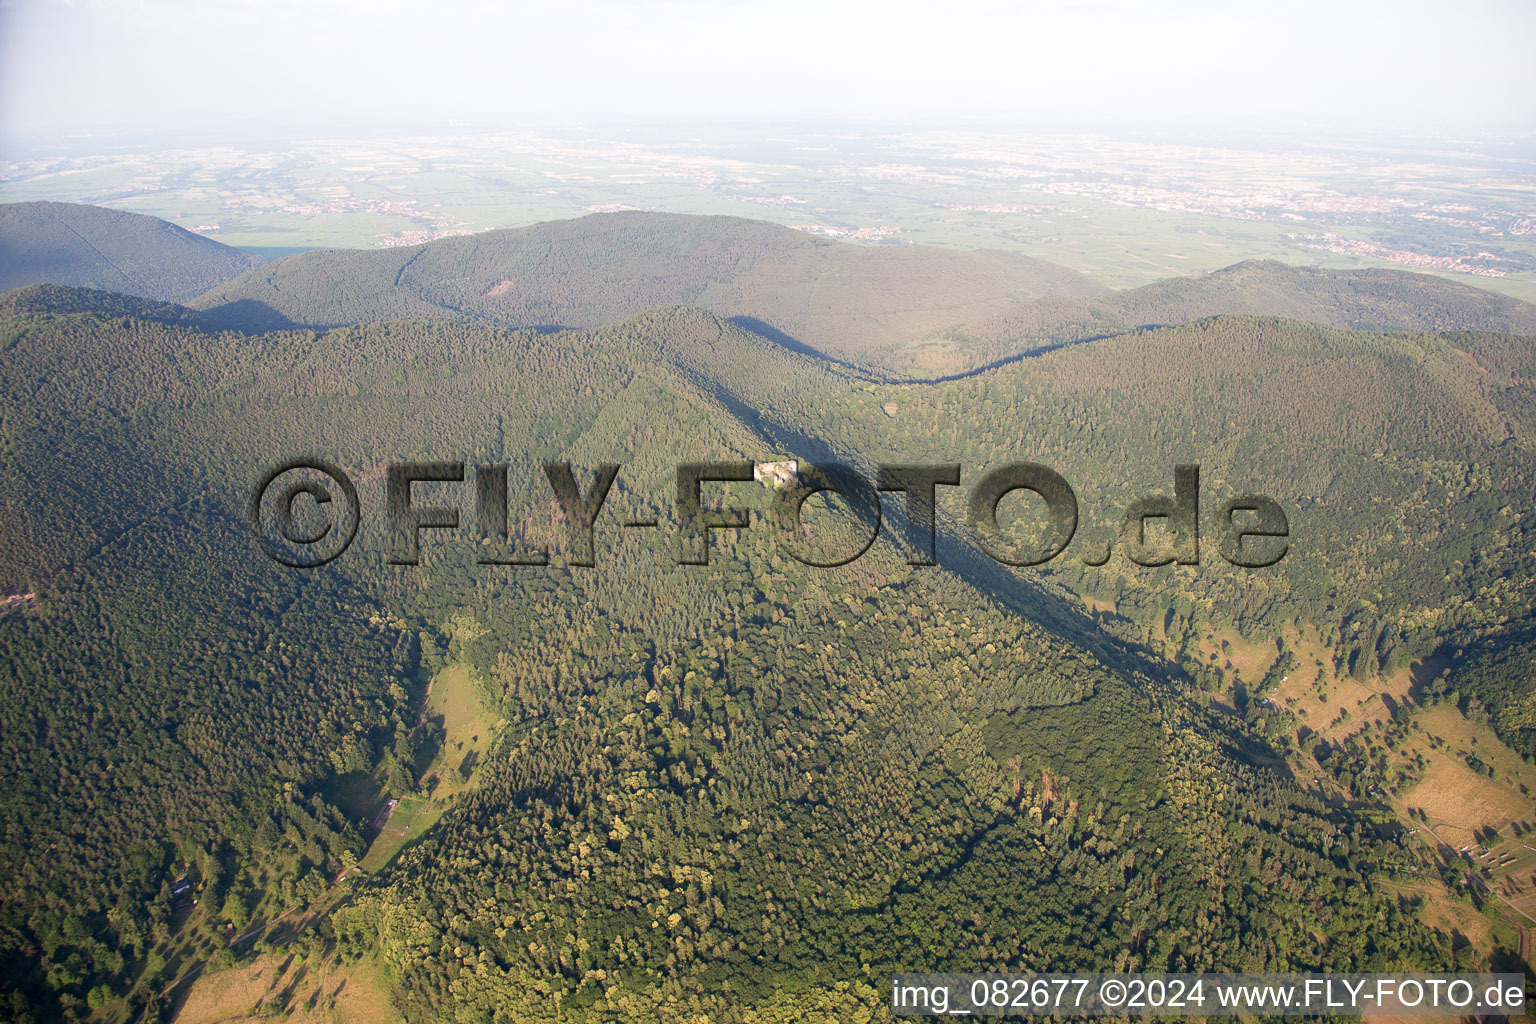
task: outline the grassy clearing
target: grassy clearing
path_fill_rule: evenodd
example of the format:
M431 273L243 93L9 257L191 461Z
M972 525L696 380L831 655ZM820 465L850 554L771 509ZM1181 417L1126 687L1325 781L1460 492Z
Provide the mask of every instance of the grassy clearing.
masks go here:
M237 1022L269 1020L278 1015L295 1024L390 1024L403 1020L388 998L388 985L369 964L342 965L332 963L314 966L275 953L220 972L202 975L194 983L174 1020L176 1024L233 1024Z
M467 666L453 665L442 670L434 679L428 696L425 717L438 720L446 735L437 760L426 774L427 787L434 803L468 787L472 780L474 768L488 752L494 735L495 720L482 701L479 689ZM431 785L434 775L437 781L435 786Z
M1415 748L1429 764L1422 780L1401 796L1404 807L1422 811L1445 840L1456 845L1473 844L1485 850L1476 833L1492 828L1503 838L1492 845L1494 855L1479 859L1495 878L1527 873L1536 863L1535 837L1516 843L1514 834L1536 825L1536 770L1503 745L1489 727L1468 720L1450 706L1419 709L1415 717L1423 732L1416 738ZM1492 768L1491 776L1468 763L1473 759ZM1514 856L1514 861L1498 865L1506 853Z
M383 868L409 843L421 837L444 813L450 801L446 799L429 800L423 797L406 797L401 799L390 819L375 838L357 866L362 872L371 874Z
M1295 714L1299 722L1331 743L1340 743L1380 726L1390 719L1394 708L1410 702L1414 684L1411 671L1404 670L1387 677L1374 677L1364 680L1338 675L1333 670L1331 655L1314 642L1300 642L1292 647L1298 663L1269 696Z
M466 665L452 665L439 672L432 680L423 715L425 720L434 721L443 729L444 740L436 757L423 776L422 794L401 796L398 803L358 864L360 871L371 874L385 867L407 844L416 840L435 824L461 793L473 786L476 768L491 749L497 722L482 700L480 688ZM380 795L375 811L384 803Z
M1084 595L1081 599L1085 607L1093 615L1113 614L1116 612L1116 605L1112 602L1097 599L1093 597Z
M1201 642L1200 651L1212 663L1237 676L1245 685L1254 686L1262 680L1265 674L1278 656L1278 648L1273 642L1256 642L1240 635L1234 629L1212 630Z
M177 1024L202 1024L267 1019L280 1015L303 1024L370 1024L400 1020L387 998L388 985L365 966L295 964L278 956L263 956L252 962L195 979L176 1019ZM435 759L426 771L421 794L403 794L357 866L364 873L373 873L387 866L402 849L422 836L475 781L475 770L491 747L497 722L481 698L479 686L466 666L454 664L433 678L422 717L442 727L444 739ZM387 797L373 778L361 774L339 780L333 797L349 801L350 810L371 818L383 808ZM314 913L284 923L281 937L304 931ZM253 909L253 920L275 918L278 909L267 900ZM322 902L323 906L343 897L345 887L331 889ZM266 878L241 879L259 892Z
M1451 705L1420 706L1416 680L1431 677L1443 666L1431 665L1360 679L1336 672L1334 654L1312 630L1286 629L1282 638L1296 662L1264 696L1295 714L1296 735L1286 757L1298 781L1335 799L1353 799L1301 741L1313 732L1331 746L1353 744L1386 756L1391 764L1411 771L1408 784L1394 793L1374 788L1368 799L1379 800L1418 832L1426 862L1422 877L1392 884L1393 888L1423 899L1422 918L1458 945L1468 943L1485 956L1493 956L1497 947L1512 948L1520 927L1534 927L1519 911L1536 917L1536 770L1503 744L1488 726L1470 720ZM1279 653L1276 645L1246 639L1230 631L1213 630L1204 635L1193 655L1221 673L1224 689L1212 695L1212 704L1233 711L1235 686L1253 687L1265 677ZM1472 890L1447 886L1431 863L1448 858L1459 863L1458 871L1476 875L1499 899L1488 897L1480 910L1471 899ZM1394 713L1404 708L1411 717L1394 750L1386 746ZM1179 653L1168 639L1154 633L1151 639L1171 657ZM1435 835L1450 847L1440 848Z

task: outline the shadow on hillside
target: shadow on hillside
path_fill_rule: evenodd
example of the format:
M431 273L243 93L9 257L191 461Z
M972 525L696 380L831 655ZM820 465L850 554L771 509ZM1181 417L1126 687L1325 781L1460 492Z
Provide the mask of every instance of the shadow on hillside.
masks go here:
M867 369L815 349L760 319L749 316L733 316L725 319L730 323L800 355L819 361L829 362L860 374L868 373Z
M938 563L959 575L983 595L1056 636L1085 650L1112 672L1134 685L1159 685L1189 701L1231 755L1247 763L1262 766L1288 781L1294 777L1283 756L1263 741L1244 734L1235 723L1226 723L1197 697L1198 690L1188 673L1143 642L1111 633L1065 587L1033 570L1013 570L983 554L960 524L941 516L937 524L935 547ZM740 421L755 428L778 451L791 452L814 463L843 461L843 456L830 444L784 422L769 418L722 384L700 382L715 400Z
M1450 645L1442 645L1442 648L1410 666L1411 685L1407 695L1414 704L1422 704L1426 692L1452 664Z
M930 377L909 376L880 366L864 366L835 357L815 349L766 322L750 316L731 316L727 321L798 354L821 361L828 362L866 377L886 383L915 384L940 384L968 379L1007 366L1054 352L1071 346L1109 339L1124 334L1155 330L1168 325L1150 324L1136 326L1128 325L1122 330L1067 336L1023 349L955 373Z
M220 329L232 329L244 331L271 331L307 326L295 323L266 303L249 299L242 299L204 310L199 318L204 326Z

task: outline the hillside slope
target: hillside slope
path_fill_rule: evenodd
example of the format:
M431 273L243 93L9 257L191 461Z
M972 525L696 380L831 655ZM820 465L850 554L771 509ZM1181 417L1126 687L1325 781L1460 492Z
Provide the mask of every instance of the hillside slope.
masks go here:
M1276 316L1346 329L1374 331L1483 331L1536 335L1536 305L1432 276L1396 270L1339 270L1292 266L1273 260L1251 260L1206 274L1173 278L1107 296L1049 297L1021 303L1006 313L889 354L887 364L920 377L953 375L1012 358L1023 353L1149 327L1176 326L1216 315Z
M1033 351L1150 326L1170 326L1220 314L1280 316L1349 329L1536 333L1536 306L1430 276L1388 270L1332 271L1253 260L1206 275L1177 278L1114 294L1069 270L1012 253L844 244L741 218L632 213L597 215L386 250L310 252L274 261L193 300L216 323L251 329L339 325L420 316L486 320L517 327L591 327L665 305L690 305L712 311L775 340L841 360L925 379L955 375Z
M121 317L139 320L182 324L190 326L205 325L205 314L175 303L86 287L39 283L0 293L0 315L45 316L62 316L78 314L98 314L104 317Z
M88 205L51 202L29 202L0 205L0 291L40 283L94 288L165 301L187 300L262 263L260 258L187 231L157 218Z
M949 327L1003 314L1019 302L1047 295L1093 295L1105 290L1072 271L1020 255L991 251L964 252L926 247L863 246L826 240L775 225L730 217L618 212L490 232L386 251L323 251L289 256L215 289L192 303L232 324L271 328L294 325L332 326L418 315L453 315L523 327L591 327L664 305L695 305L725 317L749 317L828 356L856 360Z
M1486 445L1527 443L1500 401L1530 370L1519 339L1360 337L1288 322L1233 319L1128 338L1095 359L1092 344L1056 354L1051 374L1021 363L941 386L883 384L780 346L695 308L660 309L594 330L544 333L428 318L323 331L223 334L110 312L40 312L36 299L0 320L0 510L13 526L0 553L5 582L35 593L0 628L0 744L16 779L0 798L7 982L47 1006L131 995L130 1019L168 982L228 949L227 934L304 904L325 916L334 879L359 858L384 795L423 797L453 770L462 794L328 918L326 944L383 962L411 1019L633 1020L802 1018L806 999L840 1020L877 1007L879 978L913 963L937 970L1123 965L1130 969L1444 968L1452 951L1383 880L1411 861L1367 813L1308 794L1178 672L1105 633L1043 579L958 557L967 541L948 529L939 568L913 568L889 535L844 569L812 570L787 557L761 517L771 492L746 482L718 495L754 511L748 530L716 532L710 566L680 566L671 558L676 465L698 459L964 460L968 486L986 466L1030 456L1057 463L1081 486L1163 479L1192 418L1217 419L1240 443L1230 480L1265 485L1288 468L1263 441L1273 410L1203 409L1210 394L1272 388L1275 407L1297 406L1316 384L1299 366L1348 384L1361 375L1430 405L1402 444L1427 462L1403 468L1409 486ZM429 539L419 568L384 563L382 463L411 455L509 463L509 533L520 542L554 539L552 567L479 565L473 528ZM357 479L365 520L354 550L318 572L293 573L265 559L244 517L249 486L276 460L304 452L333 458ZM566 567L540 459L624 466L599 522L597 568ZM443 748L424 699L428 675L453 664L469 674L488 708L483 762ZM1296 445L1334 444L1339 461L1370 460L1378 422L1323 402L1314 433L1302 415L1277 425ZM1135 465L1070 462L1089 410L1107 422L1093 459L1139 436ZM1315 520L1298 520L1298 552L1325 589L1354 584L1315 559ZM181 925L170 886L184 857L205 889ZM1147 603L1193 587L1185 576L1142 576ZM662 520L654 533L620 526L636 514ZM1328 498L1326 478L1305 478L1296 487ZM1214 564L1215 586L1250 578Z

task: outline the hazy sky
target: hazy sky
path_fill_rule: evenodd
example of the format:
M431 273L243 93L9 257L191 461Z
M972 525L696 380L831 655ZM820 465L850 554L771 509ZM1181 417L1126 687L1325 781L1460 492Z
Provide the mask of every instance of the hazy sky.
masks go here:
M1536 1L1464 0L1443 3L1282 0L1167 4L1125 0L1061 0L1039 3L839 3L834 0L510 3L344 0L0 0L0 134L11 140L103 129L132 132L186 128L336 133L411 130L457 121L486 126L648 118L937 119L962 115L1038 124L1124 125L1147 121L1211 127L1536 128Z

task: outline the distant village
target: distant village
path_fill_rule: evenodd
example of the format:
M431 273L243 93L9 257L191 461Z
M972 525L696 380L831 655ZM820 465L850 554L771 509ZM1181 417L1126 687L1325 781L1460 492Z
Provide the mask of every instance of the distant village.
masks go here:
M1497 261L1502 258L1491 252L1479 252L1471 257L1442 257L1387 247L1359 239L1346 238L1332 233L1306 234L1288 233L1285 237L1296 242L1302 248L1333 253L1371 257L1418 268L1444 270L1493 278L1506 276L1506 270L1471 262L1472 260Z

